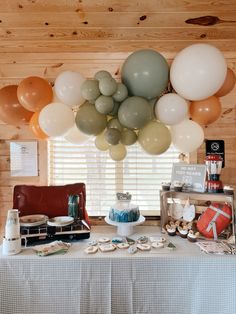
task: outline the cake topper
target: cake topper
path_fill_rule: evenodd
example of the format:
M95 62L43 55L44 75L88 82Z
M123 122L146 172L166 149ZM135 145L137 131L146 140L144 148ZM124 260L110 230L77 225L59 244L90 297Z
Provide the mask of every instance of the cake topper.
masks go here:
M123 193L118 192L117 194L116 192L117 200L131 200L132 196L132 195L128 193L130 192Z

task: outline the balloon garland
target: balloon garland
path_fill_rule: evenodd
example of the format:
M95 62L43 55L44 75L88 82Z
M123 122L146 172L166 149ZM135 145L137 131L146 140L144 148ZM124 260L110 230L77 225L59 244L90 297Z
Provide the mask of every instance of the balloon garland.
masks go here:
M86 79L78 72L66 71L59 74L55 81L54 91L49 83L43 78L32 76L21 81L18 87L13 84L0 89L0 119L6 123L16 125L29 122L29 127L38 139L43 139L56 136L62 136L68 141L75 144L81 144L88 140L91 136L95 137L94 144L98 150L107 151L113 160L119 161L125 158L128 146L138 142L146 153L156 155L164 153L169 147L172 142L182 153L189 153L199 148L204 140L203 126L213 123L221 116L221 104L219 98L224 96L232 90L236 81L235 73L228 68L223 55L216 47L208 44L195 44L187 47L178 53L170 67L164 57L159 53L150 49L142 49L131 54L124 62L121 72L121 82L117 82L108 71L102 70L97 72L92 79ZM167 88L171 84L173 91Z

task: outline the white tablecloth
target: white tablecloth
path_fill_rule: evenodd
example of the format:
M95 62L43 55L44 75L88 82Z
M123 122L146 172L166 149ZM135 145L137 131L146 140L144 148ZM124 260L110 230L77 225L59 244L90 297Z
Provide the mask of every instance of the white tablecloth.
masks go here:
M106 314L110 313L117 314L153 314L236 314L236 256L214 256L201 253L198 246L176 236L170 239L177 247L175 251L164 249L157 250L153 249L149 252L139 252L131 256L126 250L117 250L111 253L103 253L99 252L93 255L88 255L83 251L89 241L106 235L111 238L116 235L116 228L110 227L93 227L90 239L73 243L66 255L53 255L45 257L38 257L31 248L24 249L20 254L13 256L0 256L0 314L7 314ZM137 232L131 237L135 239L141 235L161 235L157 227L140 227L135 227Z

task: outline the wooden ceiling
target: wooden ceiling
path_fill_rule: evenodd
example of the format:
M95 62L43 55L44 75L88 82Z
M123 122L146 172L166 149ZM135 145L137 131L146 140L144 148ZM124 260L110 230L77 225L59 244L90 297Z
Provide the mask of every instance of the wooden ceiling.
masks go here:
M161 53L170 60L183 48L193 43L202 42L211 43L220 49L231 62L236 55L236 0L230 0L213 1L205 0L119 0L0 0L0 84L5 85L30 75L40 75L52 80L59 71L72 69L78 70L87 77L92 76L97 70L107 69L115 76L119 76L119 66L129 53L142 48L152 48ZM234 60L230 66L234 69Z

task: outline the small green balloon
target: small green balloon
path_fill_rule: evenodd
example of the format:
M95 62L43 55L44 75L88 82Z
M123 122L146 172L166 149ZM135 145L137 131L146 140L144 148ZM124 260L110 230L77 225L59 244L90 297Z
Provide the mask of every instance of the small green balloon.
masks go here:
M106 127L107 121L106 116L101 114L96 110L95 106L91 104L87 101L84 105L80 106L78 110L76 115L75 122L79 130L86 134L92 135L96 135L102 132Z
M151 109L152 119L156 119L155 110L155 106L158 99L159 98L155 98L153 99L152 99L148 101L151 107Z
M126 86L122 83L117 83L117 89L116 91L112 96L115 101L120 102L124 101L128 96L128 90Z
M98 150L104 151L108 150L109 146L109 143L106 141L104 136L105 132L103 132L98 135L97 136L95 139L95 145Z
M106 77L111 78L112 78L112 76L108 71L102 70L97 72L96 73L94 77L95 79L99 81L101 79Z
M107 96L111 96L116 92L117 88L117 84L114 78L105 77L99 80L99 89L102 95Z
M119 130L120 131L124 130L123 129L123 127L117 118L113 118L109 120L107 124L107 128L115 128Z
M96 80L87 80L82 84L81 89L81 93L83 98L90 101L96 100L99 97L100 93L99 86L99 82Z
M152 155L158 155L164 153L169 147L171 143L171 134L169 130L163 123L156 121L151 121L139 131L138 138L138 140L141 146L144 150L146 152Z
M126 156L127 153L126 148L123 144L118 144L116 145L111 145L109 148L109 154L112 160L113 159L115 161L119 161L123 160Z
M121 137L120 142L124 145L128 145L126 146L133 145L137 140L137 134L132 130L126 129L121 132Z
M141 97L134 96L126 99L121 105L118 112L118 117L121 124L130 129L139 129L143 127L152 119L151 108L151 107L147 100Z
M121 137L121 133L118 129L112 128L110 128L106 130L104 136L107 142L112 145L117 145L119 142Z
M112 116L117 116L120 105L121 104L115 101L114 102L114 106L111 112L109 112L109 115Z
M95 102L95 106L97 111L102 114L107 114L112 111L112 110L114 106L114 101L112 97L108 96L107 96L102 95L98 97Z

